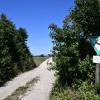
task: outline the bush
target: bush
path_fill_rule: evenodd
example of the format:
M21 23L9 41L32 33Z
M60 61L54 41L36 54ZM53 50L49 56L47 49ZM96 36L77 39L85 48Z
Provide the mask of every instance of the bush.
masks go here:
M78 89L79 93L80 91L80 96L81 96L80 100L100 100L100 96L96 94L96 92L93 84L91 82L90 84L87 82L82 82Z
M98 83L95 85L95 89L96 93L100 95L100 83Z
M88 55L85 59L81 60L79 60L78 69L78 76L76 76L80 78L79 79L83 80L81 81L86 81L87 80L91 82L92 81L93 83L94 79L94 75L95 71L94 73L95 69L95 68L92 62L92 60ZM78 79L78 78L77 77L77 79Z
M7 81L11 79L21 72L27 71L32 69L36 67L36 66L33 60L33 57L28 48L26 43L28 35L27 34L26 30L22 28L16 29L15 25L3 14L1 14L0 17L0 86L4 84Z
M53 88L50 96L50 100L100 100L100 96L97 94L96 93L93 83L88 83L87 81L83 82L79 85L75 84L77 85L74 85L71 87L66 86L64 87L61 86L58 81L57 81Z
M94 80L94 66L92 62L91 57L90 55L85 56L83 59L80 57L80 49L83 49L79 47L80 40L78 36L79 36L79 33L78 32L74 32L75 30L73 23L71 26L69 24L71 23L69 18L67 18L64 20L64 24L62 28L60 28L53 24L51 24L49 28L51 29L50 37L53 39L53 43L54 45L53 50L54 58L55 58L54 62L56 63L55 66L52 66L52 69L56 70L57 75L59 75L59 82L63 85L61 86L68 84L66 85L70 85L69 86L76 82L78 82L78 80L85 81L89 79L90 80Z

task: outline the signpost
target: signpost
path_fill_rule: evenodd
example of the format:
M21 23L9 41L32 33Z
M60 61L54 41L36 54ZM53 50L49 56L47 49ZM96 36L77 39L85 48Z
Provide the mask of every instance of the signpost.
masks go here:
M93 63L96 63L95 78L95 83L99 83L100 81L100 36L91 36L93 37L89 37L88 41L89 41L97 54L96 56L93 56Z
M93 56L93 63L100 63L100 56L98 54L97 56Z
M91 44L98 56L99 54L100 56L100 36L92 36L88 38L88 40Z
M93 56L93 63L96 63L96 67L95 76L95 83L99 83L100 79L100 56L98 54L97 56Z

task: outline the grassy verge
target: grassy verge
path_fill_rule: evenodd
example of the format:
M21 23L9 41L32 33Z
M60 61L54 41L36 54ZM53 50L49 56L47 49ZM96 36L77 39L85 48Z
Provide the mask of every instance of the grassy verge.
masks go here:
M97 93L94 85L92 84L88 84L87 82L83 82L80 86L76 88L75 86L71 87L65 86L67 87L61 87L56 81L56 83L53 88L50 96L50 100L100 100L100 95L98 94Z
M17 89L10 95L6 98L3 100L21 100L21 99L25 94L26 92L30 90L30 87L34 85L39 79L39 77L36 77L31 80L32 81L27 82L25 86L22 86Z
M44 61L49 58L47 57L34 57L34 60L36 64L36 66L38 66Z

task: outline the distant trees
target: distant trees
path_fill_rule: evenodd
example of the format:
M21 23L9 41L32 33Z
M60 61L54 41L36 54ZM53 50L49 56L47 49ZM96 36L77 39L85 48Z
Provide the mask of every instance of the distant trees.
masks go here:
M35 67L36 66L34 62L33 58L26 44L27 38L28 36L26 30L22 28L16 29L15 25L5 16L7 15L1 14L0 17L0 85L1 85L7 81L8 80L12 78L19 73L25 71L29 70Z
M85 80L92 81L90 80L94 81L94 68L91 57L96 53L94 51L90 44L86 40L89 36L100 35L100 11L99 4L97 0L75 0L75 4L74 8L70 11L70 15L68 16L64 19L62 28L59 28L57 25L53 24L52 23L49 27L50 31L51 29L50 36L52 39L53 44L53 48L54 62L57 64L51 67L55 70L56 70L56 72L59 77L59 83L61 83L63 87L66 84L71 85L74 83L79 83L82 81L87 81Z
M45 57L45 55L43 54L41 54L40 57Z

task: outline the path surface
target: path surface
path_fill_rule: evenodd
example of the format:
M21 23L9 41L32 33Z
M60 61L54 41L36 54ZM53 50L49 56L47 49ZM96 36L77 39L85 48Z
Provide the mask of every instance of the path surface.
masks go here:
M30 92L29 90L26 94L25 92L25 96L22 96L24 97L20 99L23 100L49 100L49 96L51 89L52 91L53 83L55 82L54 71L49 71L48 69L49 65L47 65L48 60L51 62L52 62L52 58L50 58L47 60L45 61L37 68L28 72L22 74L17 77L11 81L7 83L5 87L0 87L0 100L2 100L7 97L7 96L12 94L18 87L23 86L29 81L30 81L34 78L38 76L39 77L40 77L39 81L33 86L31 87Z

